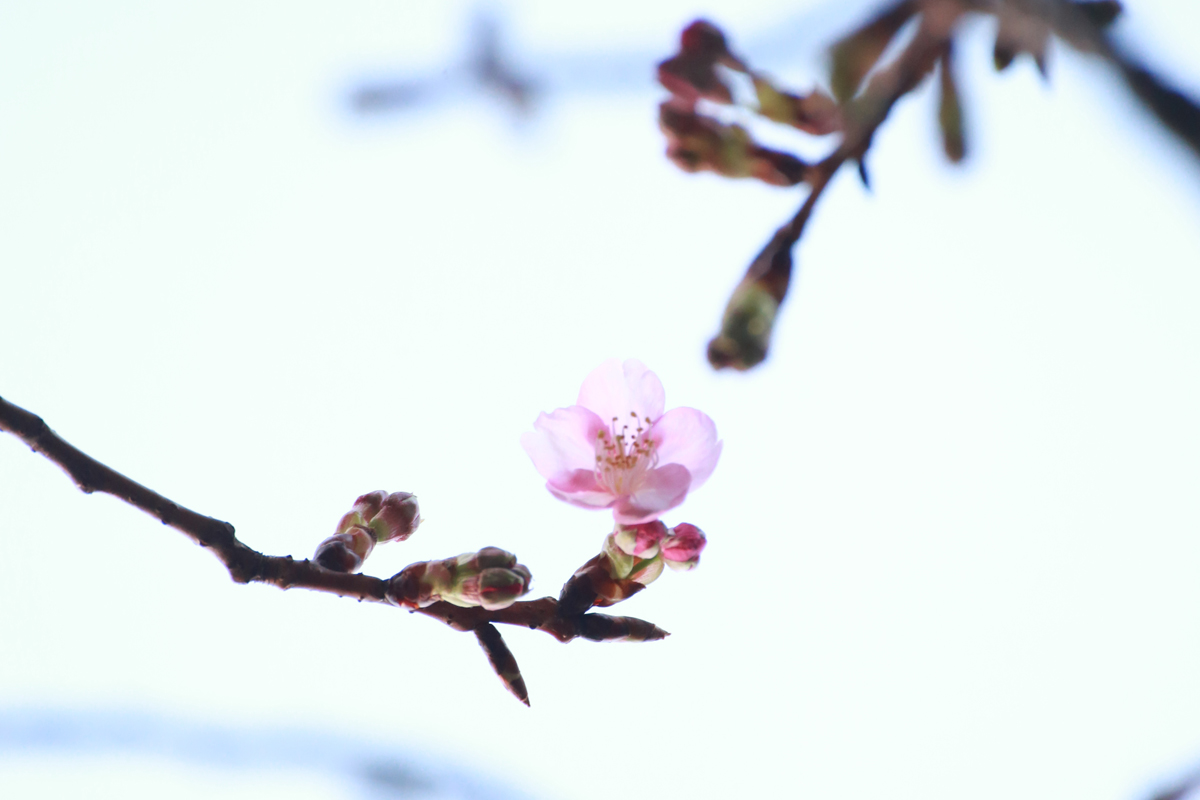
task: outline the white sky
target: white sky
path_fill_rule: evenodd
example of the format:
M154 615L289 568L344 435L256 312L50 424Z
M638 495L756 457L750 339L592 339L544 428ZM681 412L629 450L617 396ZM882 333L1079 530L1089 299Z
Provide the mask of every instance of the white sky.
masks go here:
M994 76L985 26L974 28L961 52L974 155L961 171L940 163L929 92L903 103L876 141L871 194L847 171L827 193L798 252L799 270L767 365L750 375L711 373L702 351L746 262L799 202L799 193L679 172L663 158L654 87L546 96L539 116L520 126L490 98L467 96L426 112L362 123L341 102L356 76L435 69L456 59L473 7L454 3L43 3L0 6L0 396L37 412L73 444L179 502L234 523L245 542L268 553L307 556L361 491L416 491L428 521L410 542L377 549L366 570L386 577L406 564L494 544L516 552L535 574L535 595L550 594L599 547L609 520L551 499L517 441L539 412L572 403L582 378L605 357L639 357L662 376L671 406L697 406L715 419L726 449L713 479L666 521L700 524L711 543L697 572L668 575L617 611L655 621L675 635L651 645L558 644L542 633L504 631L530 686L532 710L504 693L473 639L425 619L316 594L232 585L219 563L174 532L109 497L89 497L11 437L0 437L0 527L9 557L0 586L0 718L9 713L137 713L242 731L300 727L462 765L541 798L678 797L1132 799L1200 759L1200 222L1200 166L1144 117L1105 73L1059 49L1046 86L1027 61ZM571 49L669 55L680 27L702 11L748 42L794 10L780 3L619 3L593 8L532 0L506 4L506 25L530 72ZM212 766L11 748L0 754L0 795L53 797L65 775L123 797L164 796L155 776L204 792ZM1200 7L1181 2L1131 3L1124 31L1198 93ZM812 50L768 64L804 89L818 77ZM296 782L240 772L243 796L295 796ZM315 797L358 796L326 775L303 783Z

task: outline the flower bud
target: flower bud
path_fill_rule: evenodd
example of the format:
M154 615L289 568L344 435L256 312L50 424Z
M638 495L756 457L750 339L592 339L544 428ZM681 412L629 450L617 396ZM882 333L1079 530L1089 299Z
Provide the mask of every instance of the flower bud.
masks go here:
M378 542L402 541L410 537L420 523L419 507L415 495L407 492L396 492L389 495L386 491L379 490L362 495L355 502L353 508L339 520L337 532L342 533L354 527L367 528Z
M394 492L385 498L370 522L370 527L379 542L392 541L405 541L416 529L421 521L417 499L411 492Z
M663 568L657 543L640 556L631 555L620 546L617 539L622 535L620 529L606 537L602 554L607 557L605 561L609 577L616 581L633 581L647 586L661 575ZM636 543L636 534L624 536ZM649 558L644 554L650 552Z
M516 556L493 546L439 561L415 563L407 567L389 581L387 596L390 602L411 607L424 607L441 600L462 607L480 606L488 610L496 610L508 607L527 592L532 579L529 570L523 565L516 563Z
M506 568L513 567L517 562L515 555L494 546L488 546L476 552L463 554L458 557L459 569L471 572L477 572L490 568Z
M344 532L353 526L367 527L370 521L377 513L387 495L386 491L375 491L358 497L352 509L341 518L337 527L337 533Z
M662 559L672 570L683 571L692 569L698 565L700 555L706 545L706 538L703 532L696 526L688 523L682 523L671 529L670 534L661 542L660 549Z
M664 523L659 520L654 520L650 522L633 525L618 525L614 533L614 542L617 547L626 554L643 558L653 558L658 552L659 542L668 535L668 531Z
M374 537L365 527L351 526L345 530L334 534L319 544L313 559L319 566L333 571L349 573L359 570L376 543Z
M662 574L664 567L664 560L660 557L656 557L639 562L629 576L629 580L647 586L654 581Z
M496 568L485 569L478 574L468 577L456 586L457 591L453 594L444 595L443 599L458 605L477 605L489 610L496 610L508 607L528 591L531 575L523 565L515 565L514 569Z

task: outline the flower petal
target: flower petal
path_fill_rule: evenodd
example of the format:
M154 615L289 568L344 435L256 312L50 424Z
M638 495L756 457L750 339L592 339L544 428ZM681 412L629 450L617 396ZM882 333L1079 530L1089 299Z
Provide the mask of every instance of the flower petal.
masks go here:
M581 469L568 473L562 473L547 482L546 487L555 497L576 506L592 509L608 508L616 502L616 498L608 489L597 482L594 471L590 469Z
M549 414L541 413L534 424L535 431L522 434L521 444L533 462L535 467L544 478L551 480L562 474L584 469L591 471L595 466L595 443L598 434L608 426L595 414L579 405L565 408L560 408Z
M691 491L697 489L708 479L718 462L723 443L718 440L715 425L707 415L695 409L680 407L671 410L658 419L647 434L655 442L659 465L678 464L684 466L691 475Z
M688 492L692 479L687 469L679 464L669 464L647 472L633 493L617 498L613 513L615 521L622 524L629 525L650 521L659 517L661 513L682 503Z
M665 392L657 375L636 359L629 359L622 364L615 358L604 362L585 379L579 393L577 404L593 411L603 420L606 426L616 417L623 426L631 419L631 413L636 414L639 422L644 423L645 419L656 420L661 416L665 407Z

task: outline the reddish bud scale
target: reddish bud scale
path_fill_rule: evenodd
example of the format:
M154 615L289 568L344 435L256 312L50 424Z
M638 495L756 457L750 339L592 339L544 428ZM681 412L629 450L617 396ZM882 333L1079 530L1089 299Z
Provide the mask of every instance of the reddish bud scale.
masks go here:
M387 601L395 605L413 608L422 607L421 598L421 581L429 562L419 562L408 566L391 578L388 583L385 595Z
M313 559L318 565L333 571L349 573L358 571L375 545L374 537L365 529L360 527L350 527L345 531L333 534L318 545Z
M614 568L607 554L601 553L594 557L576 571L564 586L559 600L561 612L567 616L580 614L592 607L606 607L627 599L645 588L646 584L630 578L619 578L613 577Z

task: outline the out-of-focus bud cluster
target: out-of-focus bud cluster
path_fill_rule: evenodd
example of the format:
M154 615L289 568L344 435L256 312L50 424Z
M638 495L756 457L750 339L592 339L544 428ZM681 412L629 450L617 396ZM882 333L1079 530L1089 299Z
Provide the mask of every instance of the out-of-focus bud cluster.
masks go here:
M387 592L388 600L397 605L420 608L442 601L463 607L478 606L488 610L502 609L510 606L529 591L532 576L526 567L518 563L515 555L496 547L486 547L478 551L438 561L420 562L408 566L389 581Z
M793 186L803 181L806 164L798 158L787 153L766 148L757 144L743 126L724 124L702 115L670 99L660 105L659 125L667 139L667 155L678 167L688 172L711 171L728 178L755 178L775 186Z
M416 496L407 492L397 492L389 494L385 491L377 491L359 496L351 510L339 521L336 532L318 545L314 558L315 562L324 568L340 572L354 572L359 570L377 543L406 540L415 531L421 521Z
M726 104L734 102L732 92L716 70L718 64L739 71L745 71L745 66L729 51L723 31L705 20L697 20L684 29L680 38L680 53L660 63L657 70L659 82L674 95L691 104L700 98Z
M720 68L749 77L758 102L749 109L768 119L817 135L831 133L841 129L840 111L831 97L817 90L804 97L777 89L768 78L751 70L729 50L724 34L711 23L699 19L681 33L680 53L658 64L658 80L673 96L660 106L660 126L668 141L668 157L683 170L691 172L708 170L729 178L752 177L776 186L793 186L803 181L807 165L795 155L759 146L744 127L720 122L701 113L697 103L702 100L725 105L736 105L735 94Z
M758 103L758 113L766 118L778 123L785 124L814 135L824 135L839 131L842 127L841 115L836 102L828 95L816 89L808 95L801 96L781 90L761 75L753 75L753 81Z
M593 606L606 607L631 597L658 578L666 566L678 571L690 570L696 566L707 541L703 533L697 526L684 523L669 529L659 520L635 525L619 525L604 541L602 552L580 567L564 587L559 603L567 613L581 613Z

